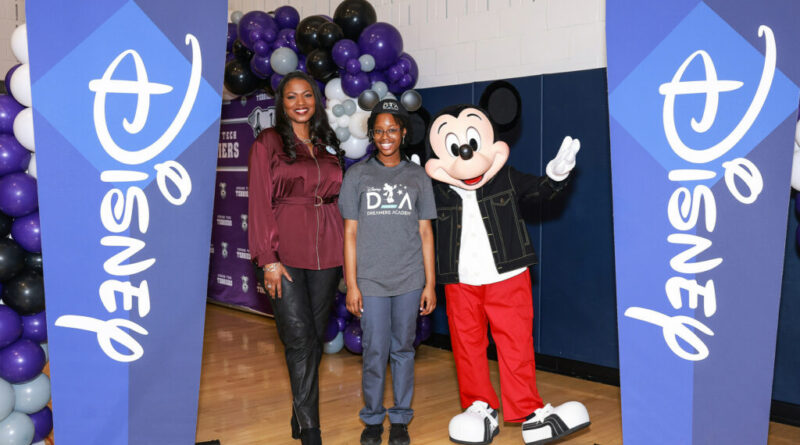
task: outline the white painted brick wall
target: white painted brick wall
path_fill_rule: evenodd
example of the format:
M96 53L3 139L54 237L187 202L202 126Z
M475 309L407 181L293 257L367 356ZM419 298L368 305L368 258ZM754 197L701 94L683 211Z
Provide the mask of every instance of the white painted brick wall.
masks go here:
M5 75L10 68L19 63L12 53L10 46L10 37L15 28L20 24L24 23L24 0L0 0L0 80L4 79Z
M377 12L378 20L391 23L399 29L404 39L404 50L416 59L420 68L418 87L428 87L495 79L606 67L605 34L605 0L369 0ZM297 8L303 17L315 14L332 15L341 0L229 0L229 9L247 12L253 9L270 10L287 3Z
M606 67L605 32L605 0L369 0L376 10L378 20L391 23L399 29L404 39L404 50L416 59L420 68L419 88L477 81ZM256 9L266 11L288 4L299 10L301 18L317 14L332 15L341 0L229 0L229 10L251 11ZM17 62L11 53L8 40L13 29L24 21L24 0L0 0L0 77Z

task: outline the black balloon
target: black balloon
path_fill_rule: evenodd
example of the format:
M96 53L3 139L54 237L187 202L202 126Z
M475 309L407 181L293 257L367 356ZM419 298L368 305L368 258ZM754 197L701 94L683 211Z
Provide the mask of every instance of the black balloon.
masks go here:
M232 52L236 58L244 62L248 63L253 56L254 52L246 47L241 40L237 39L234 43Z
M303 54L307 55L317 48L320 48L319 35L319 28L325 23L329 23L326 18L318 15L314 16L310 16L304 19L299 23L295 33L295 40L299 51Z
M4 213L0 211L0 237L5 237L10 233L12 224L12 218Z
M415 154L419 156L421 164L424 166L428 158L426 151L426 143L427 128L430 123L431 117L430 113L424 107L420 107L417 111L409 114L409 127L406 140L407 145L406 152L409 156Z
M334 13L334 21L343 31L345 38L358 41L359 34L368 26L377 22L377 16L375 10L371 4L365 0L344 0L336 9Z
M316 79L324 82L334 77L337 73L337 67L330 54L326 51L322 49L316 49L307 56L306 63L306 67L309 74Z
M25 254L24 265L25 268L38 271L41 273L43 270L42 253L37 253L29 252Z
M250 71L249 64L238 59L234 59L226 64L225 68L224 85L231 93L238 95L248 95L259 87L259 78Z
M24 265L25 252L14 240L7 238L0 238L0 281L5 281L11 278L23 269Z
M335 23L331 22L327 22L320 25L318 33L318 40L321 48L330 51L336 42L342 39L344 36L342 29Z
M37 271L31 270L25 270L4 284L2 298L4 303L21 315L29 315L39 313L45 309L45 303L43 279L43 275Z

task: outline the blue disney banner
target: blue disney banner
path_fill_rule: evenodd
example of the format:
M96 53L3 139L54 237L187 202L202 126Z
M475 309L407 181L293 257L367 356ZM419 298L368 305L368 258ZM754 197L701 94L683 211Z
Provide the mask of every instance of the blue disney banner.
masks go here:
M625 444L765 444L767 439L790 184L790 175L800 82L800 3L793 0L750 2L680 0L657 2L611 0L607 2L608 69L623 433Z
M54 2L29 1L26 8L37 155L55 434L60 445L96 443L111 444L194 444L196 425L215 170L217 155L226 26L226 2L211 0L175 1L149 0L67 0Z

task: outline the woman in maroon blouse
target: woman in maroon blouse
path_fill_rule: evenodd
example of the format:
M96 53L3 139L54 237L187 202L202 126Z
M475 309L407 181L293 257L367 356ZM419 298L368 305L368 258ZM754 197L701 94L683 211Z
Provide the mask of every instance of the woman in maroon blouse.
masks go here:
M318 368L321 359L323 338L343 261L343 223L337 204L338 195L342 180L342 154L335 134L330 128L316 82L301 72L292 72L283 79L276 91L275 126L260 132L250 152L249 167L249 247L252 256L264 273L264 285L270 296L279 336L284 344L293 397L292 438L301 438L303 445L321 444L319 414Z

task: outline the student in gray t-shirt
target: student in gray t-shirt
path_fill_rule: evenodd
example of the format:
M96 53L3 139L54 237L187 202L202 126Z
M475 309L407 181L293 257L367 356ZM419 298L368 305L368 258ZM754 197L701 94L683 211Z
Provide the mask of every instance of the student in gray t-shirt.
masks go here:
M339 206L345 222L345 277L347 285L346 305L350 312L361 317L363 356L362 385L365 405L359 414L366 426L361 435L361 445L380 445L386 409L382 406L387 362L391 357L392 379L395 405L387 411L391 424L389 445L406 445L411 441L406 430L414 411L410 408L414 383L414 345L417 314L428 315L436 305L433 237L431 220L437 217L431 182L423 168L407 160L402 151L408 127L408 112L395 99L385 99L374 107L368 121L370 135L376 151L369 158L350 167L347 171L339 194Z

